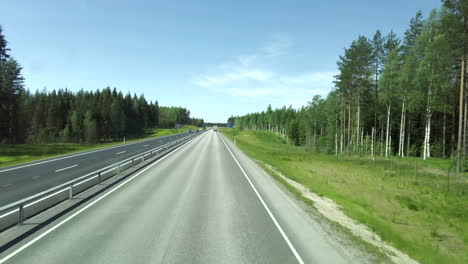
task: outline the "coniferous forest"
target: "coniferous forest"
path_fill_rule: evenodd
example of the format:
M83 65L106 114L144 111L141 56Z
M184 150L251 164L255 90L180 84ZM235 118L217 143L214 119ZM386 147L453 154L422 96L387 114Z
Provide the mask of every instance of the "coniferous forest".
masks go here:
M62 89L49 91L45 90L32 93L24 87L24 79L21 74L21 66L11 55L5 37L0 26L0 143L16 144L21 143L54 143L59 142L92 143L120 139L124 136L134 136L142 134L146 128L172 128L177 124L203 125L203 119L191 118L189 109L178 107L160 107L157 101L150 102L142 95L138 97L129 93L125 95L115 89L106 88L94 91L82 91L74 92Z
M286 138L292 144L305 146L308 150L320 153L355 155L390 156L416 156L426 159L431 157L456 158L458 172L462 167L467 148L467 121L468 107L466 87L466 62L468 22L468 7L465 1L450 1L446 0L440 10L434 10L425 18L420 11L410 20L409 25L403 36L397 36L393 31L385 35L378 29L372 36L359 36L344 50L337 63L339 72L335 77L335 87L326 98L315 96L307 105L297 109L285 107L273 110L270 105L265 112L247 114L245 116L229 118L241 129L270 130Z

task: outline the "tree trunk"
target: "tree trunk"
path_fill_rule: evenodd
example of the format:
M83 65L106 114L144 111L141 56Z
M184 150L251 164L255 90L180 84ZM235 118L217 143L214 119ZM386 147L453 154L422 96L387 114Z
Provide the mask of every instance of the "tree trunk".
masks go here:
M385 152L385 156L388 157L389 148L390 146L389 141L390 123L391 105L389 104L387 104L387 117L386 134Z
M431 157L430 142L431 126L431 119L432 113L430 112L428 119L428 126L427 143L427 158L430 158ZM428 110L431 111L431 110L432 109Z
M428 105L426 108L426 118L425 133L423 149L423 160L430 158L430 139L431 119L431 114L430 100L431 92L429 89L428 98Z
M316 122L314 124L313 135L313 139L312 148L314 152L316 149Z
M361 139L360 141L361 135L360 118L360 85L358 85L358 92L357 101L358 99L357 106L357 117L356 132L357 138L356 136L356 140L357 152L359 156L360 154L360 147Z
M371 156L373 160L374 158L374 139L375 127L372 127L371 138Z
M443 158L446 158L446 103L444 99L444 104L443 121L443 126L442 147L442 154Z
M344 139L345 131L346 118L344 105L343 102L344 99L342 98L345 96L342 96L341 101L341 125L340 142L340 154L344 153L343 152Z
M406 149L407 147L406 154L408 156L410 156L410 146L411 140L410 142L411 134L411 125L412 127L411 118L411 113L409 113L408 116L408 129L407 138L407 142Z
M380 136L381 134L380 143L381 146L380 151L380 156L383 156L384 154L384 146L385 148L384 141L384 129L383 122L381 122L381 131Z
M404 99L402 104L402 108L400 124L400 128L399 143L399 147L398 154L400 157L404 157L404 143L405 125L405 116L406 112L405 107L405 103L406 99Z
M338 135L336 131L335 133L335 155L338 155L338 141L337 143L338 139Z
M351 118L351 106L349 103L348 108L348 130L347 132L348 136L347 145L347 155L350 155L350 151L351 137L351 120L350 122Z
M361 136L360 141L360 146L358 146L359 157L360 156L361 156L362 149L364 138L364 129L361 129L361 134L360 138Z
M458 174L461 170L461 160L462 136L464 109L464 101L463 103L465 80L465 57L463 54L461 64L461 71L460 83L459 104L459 115L458 134L457 155L457 159L456 170Z
M466 146L467 128L467 116L466 114L468 109L467 108L468 103L465 99L464 106L464 111L465 115L464 116L463 137L463 157L466 157L467 153L466 152ZM462 168L463 166L463 161L462 163ZM466 91L465 92L466 94Z
M392 138L390 134L389 139L389 147L388 152L391 158L392 154L392 146L391 148L392 144ZM392 127L390 123L390 132L392 129Z

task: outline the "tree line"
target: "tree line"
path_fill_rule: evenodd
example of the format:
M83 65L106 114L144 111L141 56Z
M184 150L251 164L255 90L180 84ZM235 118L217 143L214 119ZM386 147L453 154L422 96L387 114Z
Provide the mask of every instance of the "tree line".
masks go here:
M237 126L243 129L259 129L270 130L286 138L293 144L302 145L313 151L346 155L419 156L425 159L432 157L457 157L457 170L460 170L462 157L466 156L467 118L466 65L468 0L445 0L441 9L434 9L425 19L419 11L410 21L409 26L401 39L393 31L384 36L378 29L372 37L360 36L346 48L337 63L339 72L335 77L335 88L324 98L316 96L305 106L299 109L283 108L273 110L270 105L265 112L248 114L240 117L231 117Z
M179 107L160 107L157 102L147 101L143 95L137 96L129 93L125 95L115 89L106 88L101 90L73 92L63 89L49 91L45 90L32 93L25 88L20 64L10 55L6 40L0 27L0 143L50 143L61 142L94 143L102 141L112 141L123 137L141 135L147 128L173 128L177 124L203 125L203 119L191 118L189 109Z

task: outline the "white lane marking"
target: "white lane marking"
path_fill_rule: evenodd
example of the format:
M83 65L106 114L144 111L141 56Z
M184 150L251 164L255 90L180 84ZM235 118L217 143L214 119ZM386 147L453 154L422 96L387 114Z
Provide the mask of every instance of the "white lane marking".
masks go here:
M36 179L40 178L40 176L33 176L32 179Z
M122 151L117 153L116 154L116 155L120 155L121 154L126 153L126 151Z
M25 205L25 208L30 206L41 201L53 196L61 192L68 190L68 188L66 188L59 191L42 198L33 202L29 204ZM105 168L109 168L105 171L101 172L101 175L103 175L109 172L114 171L118 168L117 167L113 167L112 166L116 165L114 164L107 167ZM18 209L15 209L2 215L0 215L0 219L6 216L18 211ZM90 180L90 179L88 179L76 184L73 185L76 186ZM89 175L99 172L99 170L97 170L88 174ZM131 163L131 161L129 161L121 165L125 165ZM91 178L92 179L98 177L96 176L95 176ZM32 178L36 177L38 178L41 176L35 176ZM163 147L168 144L164 144L166 145L160 146ZM108 167L112 167L113 168L110 168Z
M142 147L146 147L150 145L148 144L147 144Z
M55 171L56 173L62 171L73 168L79 166L77 165L73 165L65 168L59 169Z
M5 184L0 187L4 188L8 187L13 185L12 184Z
M95 204L109 195L123 186L144 172L176 152L176 151L190 143L197 142L191 140L190 141L178 147L173 151L164 156L137 173L117 186L113 189L99 197L95 200L81 209L60 222L35 238L19 248L3 258L4 259L0 259L0 264L4 263L8 260L27 248L31 245L36 242L75 217Z
M220 138L227 149L235 161L252 188L264 207L277 228L287 243L297 260L300 264L304 264L304 262L291 242L274 216L253 184L249 177L246 173L243 168L238 161L220 135Z
M116 148L123 147L123 145L118 145L116 146L112 146L90 151L86 151L81 153L75 154L69 154L69 156L61 157L53 159L47 159L43 161L35 162L37 163L28 164L21 166L14 167L1 170L0 169L0 173L14 170L28 167L42 164L56 161L70 158L84 155L93 153L107 150ZM150 141L155 140L153 141L159 140L163 138L171 138L171 136L163 136L161 137L153 138L145 140L139 141L133 143L129 143L125 144L125 147L135 144L141 144L141 143ZM163 141L158 141L161 142Z

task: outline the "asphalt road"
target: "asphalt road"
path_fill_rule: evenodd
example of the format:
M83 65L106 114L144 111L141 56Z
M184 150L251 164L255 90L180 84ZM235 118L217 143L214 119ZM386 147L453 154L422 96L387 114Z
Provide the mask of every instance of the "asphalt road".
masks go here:
M217 132L209 131L137 173L110 190L55 222L26 241L0 254L0 263L113 263L278 263L363 263L362 259L356 259L350 250L338 244L304 211L302 207L273 180L241 153L226 139Z
M92 172L156 147L160 146L187 135L187 133L180 134L157 138L102 149L67 155L49 159L4 168L0 168L0 207L27 197Z

